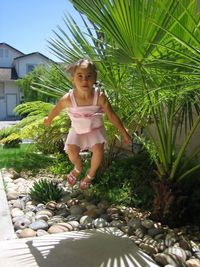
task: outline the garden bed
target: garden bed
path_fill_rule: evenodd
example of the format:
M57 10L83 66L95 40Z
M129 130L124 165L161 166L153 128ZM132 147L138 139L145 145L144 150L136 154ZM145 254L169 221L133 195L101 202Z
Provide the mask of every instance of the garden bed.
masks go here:
M159 263L163 265L170 264L174 266L198 266L200 262L200 236L199 227L195 226L184 226L179 228L171 229L167 226L149 219L150 213L133 207L114 205L104 200L98 202L90 198L87 192L81 192L77 189L72 190L66 186L62 179L42 171L35 175L29 172L19 174L14 171L3 170L2 172L7 191L8 202L16 235L17 238L32 237L57 233L61 233L80 230L107 227L117 227L144 251ZM45 204L41 203L37 203L30 199L28 192L36 180L47 177L50 179L58 179L59 183L64 188L62 200L58 201L51 201Z

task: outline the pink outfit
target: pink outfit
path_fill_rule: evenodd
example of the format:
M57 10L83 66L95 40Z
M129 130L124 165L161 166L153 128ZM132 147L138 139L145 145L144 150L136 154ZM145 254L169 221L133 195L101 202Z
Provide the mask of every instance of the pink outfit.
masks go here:
M106 143L106 138L105 129L103 125L103 111L100 106L97 105L98 98L99 94L98 90L95 90L94 93L93 104L89 106L78 106L75 100L73 90L71 90L70 95L72 107L68 108L68 114L70 118L71 122L71 128L68 134L67 139L65 145L65 150L67 150L67 144L73 144L79 146L81 150L90 149L94 145L98 143Z

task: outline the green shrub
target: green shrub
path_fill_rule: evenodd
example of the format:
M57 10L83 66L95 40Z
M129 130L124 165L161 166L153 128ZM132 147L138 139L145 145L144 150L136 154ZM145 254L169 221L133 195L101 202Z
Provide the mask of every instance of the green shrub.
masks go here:
M29 193L30 197L34 200L41 203L45 203L44 204L50 201L59 201L62 196L63 192L63 189L59 188L58 183L57 181L50 181L46 179L40 179L39 181L35 182L32 188Z
M20 147L20 143L22 142L21 137L20 139L17 133L15 128L13 127L8 127L6 128L5 128L1 130L0 131L0 142L4 145L3 148L15 148ZM12 138L9 137L13 136L12 137Z
M114 159L110 167L104 172L102 176L98 176L93 182L93 186L90 191L93 196L99 199L104 198L113 203L127 205L132 205L136 207L145 208L150 208L152 204L153 197L153 193L152 182L155 178L153 171L153 167L151 161L146 153L143 152L132 156L120 156Z

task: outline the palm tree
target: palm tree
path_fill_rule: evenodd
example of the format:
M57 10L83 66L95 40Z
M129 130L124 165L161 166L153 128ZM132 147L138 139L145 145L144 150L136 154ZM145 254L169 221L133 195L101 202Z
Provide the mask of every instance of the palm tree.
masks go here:
M156 194L154 211L160 219L167 217L174 201L175 188L184 179L200 168L200 163L190 167L189 163L199 151L199 149L186 160L185 153L192 137L200 122L199 108L200 54L199 27L200 17L195 0L188 1L184 0L137 0L133 1L111 0L98 1L70 0L75 8L89 19L98 31L104 33L101 50L98 54L102 62L106 65L108 59L122 66L126 65L128 70L127 74L131 80L127 79L122 92L127 91L124 87L129 86L129 95L134 101L135 114L131 113L134 109L130 108L130 113L137 122L144 127L151 142L142 140L151 154L157 167L158 181L155 186ZM185 136L183 141L177 148L177 142L183 132Z

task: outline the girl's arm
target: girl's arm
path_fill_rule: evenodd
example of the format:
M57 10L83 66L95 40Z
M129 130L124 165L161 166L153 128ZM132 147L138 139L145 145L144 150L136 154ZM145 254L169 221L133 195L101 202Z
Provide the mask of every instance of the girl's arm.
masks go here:
M117 128L123 137L124 139L124 143L127 144L131 142L131 138L129 134L123 125L120 119L117 115L113 110L112 107L104 93L100 93L99 100L99 105L101 106L108 117L109 121Z
M51 123L56 116L59 115L60 112L65 108L69 106L69 97L67 93L66 95L65 95L60 99L56 105L50 112L48 116L44 120L44 124L47 126L51 125Z

